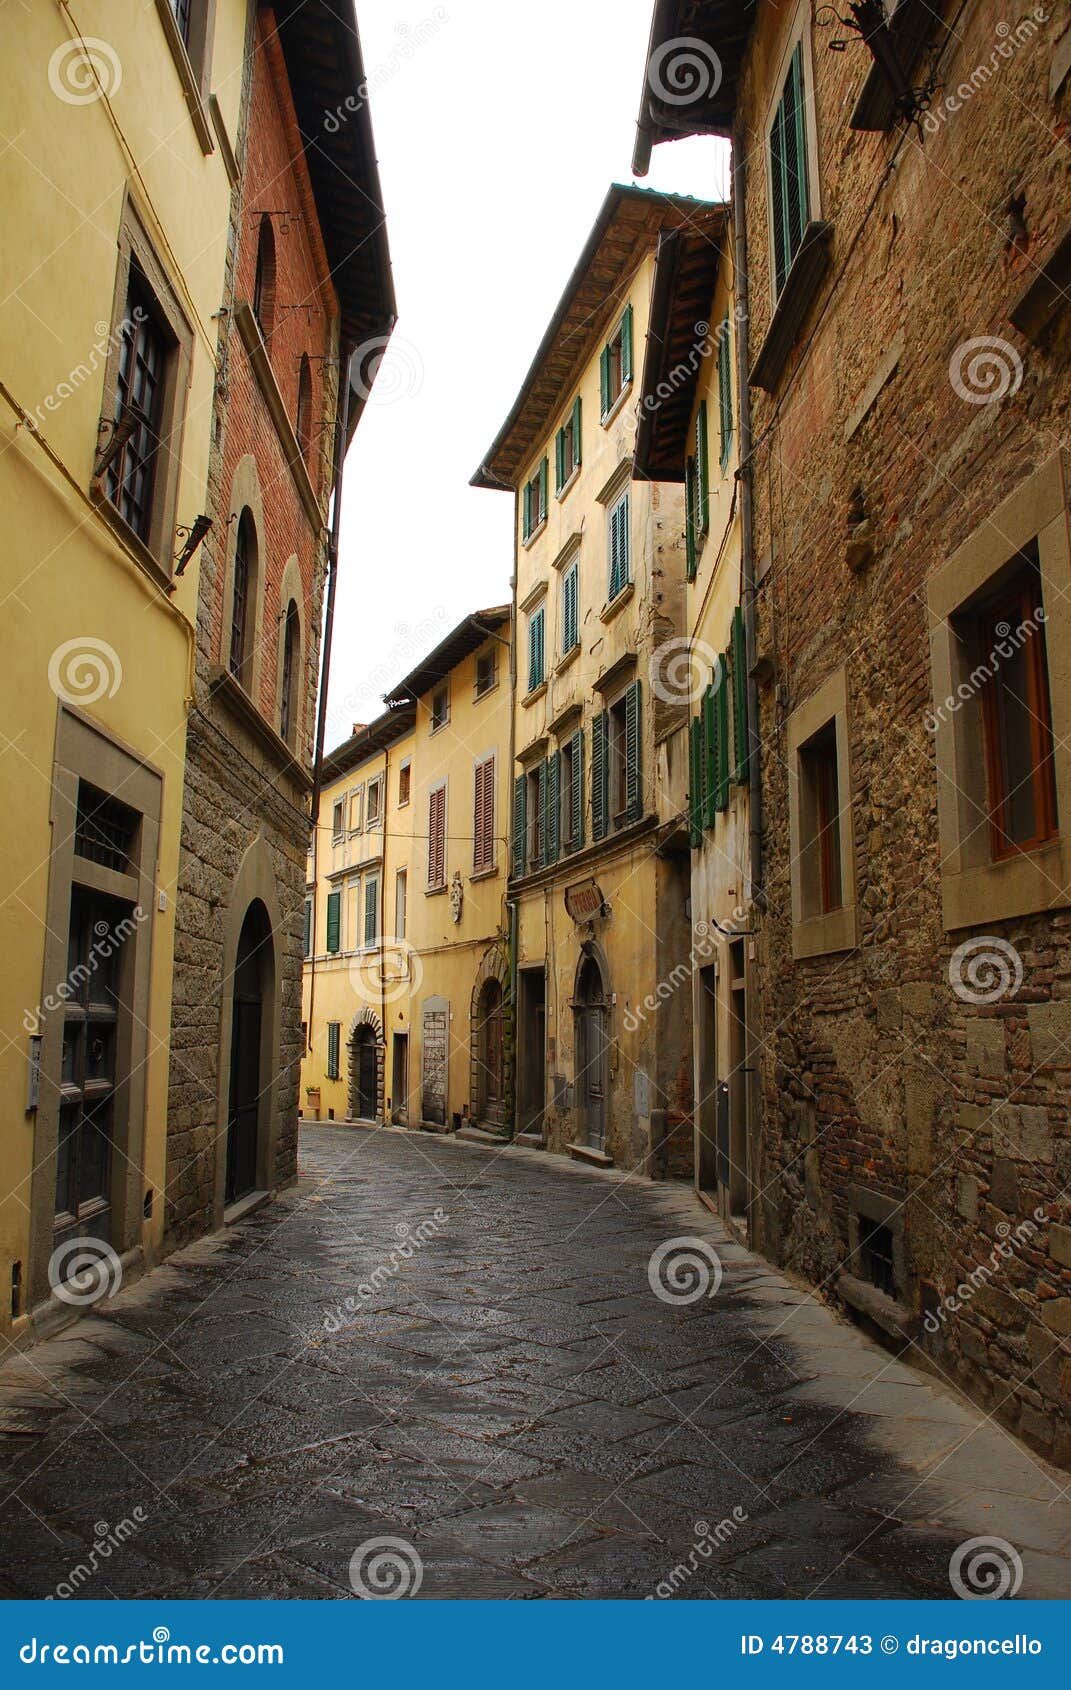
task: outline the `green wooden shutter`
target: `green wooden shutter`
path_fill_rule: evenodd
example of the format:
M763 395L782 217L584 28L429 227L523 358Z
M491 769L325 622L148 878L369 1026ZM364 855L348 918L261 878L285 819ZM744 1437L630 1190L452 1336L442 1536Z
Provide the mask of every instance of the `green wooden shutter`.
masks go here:
M709 499L710 487L707 408L704 400L699 404L696 421L696 457L697 535L705 536L709 527Z
M584 778L584 737L582 729L578 729L572 736L572 766L573 770L572 801L572 847L574 851L582 848L584 843L584 823L585 801Z
M735 753L733 779L738 785L748 780L749 766L748 712L747 688L746 643L742 609L738 605L734 610L731 635L733 668L733 725Z
M326 951L330 954L338 954L340 947L341 900L341 891L334 891L328 894L326 917Z
M364 913L364 944L368 946L375 943L377 936L377 918L378 884L376 878L370 877L365 880Z
M621 326L621 358L622 380L623 384L627 384L632 378L633 372L633 307L628 303L623 316Z
M697 571L697 540L695 522L696 484L696 469L694 457L687 457L685 468L686 534L686 580L694 581Z
M776 292L780 294L797 251L809 216L809 193L807 177L802 46L800 41L794 51L770 135L770 167L774 230L774 247Z
M524 875L527 832L526 800L527 792L526 775L522 775L515 777L514 795L512 854L514 876L519 878Z
M727 810L729 802L729 743L728 690L728 663L727 654L723 654L719 662L718 672L714 687L713 703L715 716L716 756L713 773L714 809L719 812Z
M689 724L690 780L688 813L690 847L696 850L702 843L703 817L703 741L702 724L698 718L693 718Z
M545 759L540 764L537 771L537 801L535 855L534 866L538 868L547 864L547 763Z
M733 431L732 387L731 364L731 348L729 316L726 312L723 326L718 358L719 424L720 432L720 467L724 471L730 455Z
M561 765L560 751L554 750L547 762L545 845L544 862L549 865L557 862L560 853Z
M608 755L608 740L609 720L608 713L604 710L593 718L591 731L592 745L592 836L594 841L600 841L606 837L609 828Z
M525 483L522 493L522 536L524 540L528 539L532 531L531 516L531 482Z
M306 899L304 903L304 923L303 954L306 958L311 955L312 949L312 900Z
M637 680L631 683L625 692L625 779L626 821L638 821L644 813L644 794L642 777L641 682Z
M715 826L719 748L718 721L715 700L715 688L711 685L704 694L701 703L701 785L702 793L701 826L709 828Z
M574 403L573 412L573 445L574 467L578 467L582 464L581 405L581 397L577 396Z
M569 653L578 644L578 566L575 562L566 572L563 582L563 610L562 655Z
M555 453L556 491L560 492L564 484L566 478L564 460L564 426L557 431L555 438Z
M546 518L548 507L548 493L549 471L548 459L546 455L541 462L538 473L539 489L539 508L537 520L537 526Z
M529 645L528 692L542 684L545 675L544 660L544 637L545 617L544 608L540 607L529 619L528 632Z
M613 600L627 586L630 576L630 502L627 493L611 509L609 521L610 537L609 600Z
M339 1076L340 1023L334 1022L327 1022L327 1078L336 1080Z
M605 345L600 355L600 393L601 417L605 419L611 407L610 386L610 352L609 345Z

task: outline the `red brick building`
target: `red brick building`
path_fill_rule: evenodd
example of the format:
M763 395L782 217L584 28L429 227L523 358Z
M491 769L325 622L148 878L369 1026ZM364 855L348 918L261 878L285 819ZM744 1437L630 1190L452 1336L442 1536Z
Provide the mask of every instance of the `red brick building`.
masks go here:
M863 33L807 0L663 0L656 6L635 163L643 170L652 144L690 131L732 138L744 406L739 491L746 508L745 609L761 714L761 835L748 1066L755 1070L746 1173L751 1238L921 1363L956 1382L1043 1452L1071 1462L1071 1129L1067 1078L1071 1063L1071 624L1071 482L1066 448L1071 250L1068 198L1071 37L1064 8L920 5L850 6Z
M197 695L190 719L177 937L169 1127L168 1220L172 1240L219 1225L232 1204L285 1185L296 1173L303 911L323 616L337 537L331 532L331 498L376 362L393 325L394 301L362 61L351 0L303 0L303 4L251 5L241 139L234 165L230 286L222 310L212 442L213 525L205 545L198 618Z

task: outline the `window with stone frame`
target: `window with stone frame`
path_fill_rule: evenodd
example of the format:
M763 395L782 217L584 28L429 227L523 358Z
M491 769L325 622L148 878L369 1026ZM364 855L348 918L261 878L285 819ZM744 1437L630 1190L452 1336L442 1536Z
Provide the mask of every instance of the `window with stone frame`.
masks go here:
M843 887L840 848L840 803L836 724L831 719L799 747L800 835L800 876L804 916L824 915L843 907Z
M818 686L790 715L785 729L789 784L789 872L792 919L793 954L798 957L828 954L854 947L858 940L847 677L843 667Z

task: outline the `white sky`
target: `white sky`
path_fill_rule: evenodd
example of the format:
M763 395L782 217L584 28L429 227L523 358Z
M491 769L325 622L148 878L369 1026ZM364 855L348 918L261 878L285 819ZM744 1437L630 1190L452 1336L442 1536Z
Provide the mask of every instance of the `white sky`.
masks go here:
M630 161L653 0L545 0L536 12L512 0L357 0L400 318L347 459L327 735L328 749L382 710L381 696L468 611L510 600L512 500L509 495L475 490L467 485L509 409L612 180L632 182ZM728 147L717 140L694 139L657 147L645 186L715 199L726 194Z

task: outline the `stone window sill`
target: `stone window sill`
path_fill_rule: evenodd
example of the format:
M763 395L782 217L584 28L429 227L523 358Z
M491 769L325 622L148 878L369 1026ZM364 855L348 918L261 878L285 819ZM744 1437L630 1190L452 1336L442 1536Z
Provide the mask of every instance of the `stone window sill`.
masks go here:
M599 614L601 623L607 624L615 618L629 601L633 598L635 590L634 583L630 581L621 591L600 610Z
M546 693L548 686L548 681L545 679L535 687L530 690L522 699L522 706L527 709Z
M560 675L564 672L576 661L580 654L580 643L578 642L561 656L555 668L555 674Z
M808 225L777 302L769 328L750 375L750 385L771 393L775 390L820 285L831 264L831 240L833 228L831 223L812 220Z
M624 385L621 391L608 411L600 419L602 428L608 428L622 409L632 389L634 378L630 378Z
M858 927L856 906L852 905L825 914L806 918L793 925L793 956L798 959L830 955L856 948L858 941L857 933Z
M556 491L556 498L560 501L564 499L572 488L579 478L581 465L577 464L561 487Z
M526 549L530 548L543 534L547 526L547 518L544 516L540 523L531 532L528 536L522 539L522 546Z

